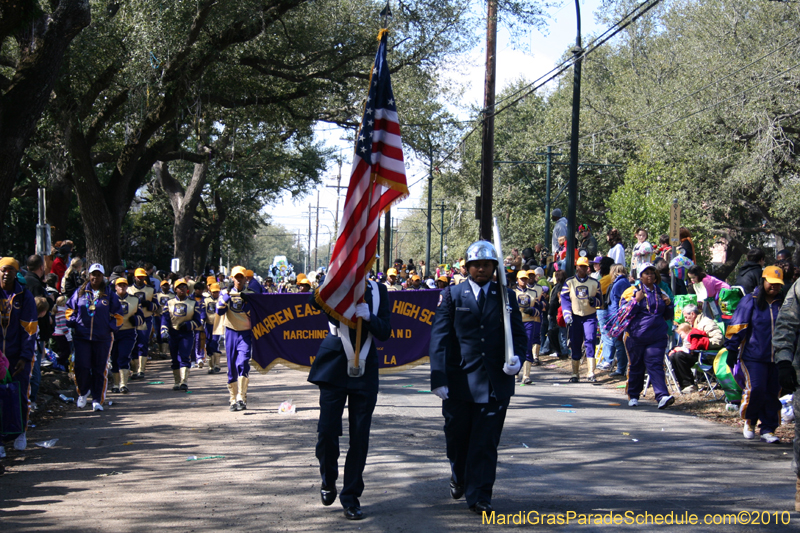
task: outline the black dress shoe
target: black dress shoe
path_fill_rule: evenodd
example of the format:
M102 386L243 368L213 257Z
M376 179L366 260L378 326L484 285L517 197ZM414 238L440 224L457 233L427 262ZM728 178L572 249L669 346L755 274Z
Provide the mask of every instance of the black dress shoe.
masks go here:
M351 507L344 508L344 513L345 517L349 520L359 520L363 519L363 514L359 506L355 506Z
M323 484L320 491L321 500L323 505L328 506L332 504L336 499L337 495L337 491L335 486L330 489L326 488Z
M480 501L475 504L469 507L471 511L477 514L482 514L483 512L492 513L493 509L490 503L484 501Z
M457 484L451 477L450 484L450 493L452 498L457 500L463 496L464 492L464 488L462 484Z

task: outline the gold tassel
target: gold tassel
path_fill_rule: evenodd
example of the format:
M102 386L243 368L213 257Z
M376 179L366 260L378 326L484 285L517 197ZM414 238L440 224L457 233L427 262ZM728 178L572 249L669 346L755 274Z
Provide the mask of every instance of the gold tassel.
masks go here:
M384 28L380 30L379 31L377 39L380 42L384 36L385 35L389 33L389 29L388 28Z

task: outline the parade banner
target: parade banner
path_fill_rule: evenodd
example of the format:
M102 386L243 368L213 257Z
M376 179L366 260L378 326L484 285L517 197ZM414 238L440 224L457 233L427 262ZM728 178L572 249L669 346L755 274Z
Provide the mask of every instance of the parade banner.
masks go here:
M251 307L252 356L251 364L262 373L266 373L277 363L302 371L308 371L324 338L330 334L329 324L324 313L311 304L311 293L289 293L285 294L249 294L247 299ZM419 290L415 291L389 291L391 337L385 342L375 341L382 374L398 372L427 362L431 328L439 299L440 290Z

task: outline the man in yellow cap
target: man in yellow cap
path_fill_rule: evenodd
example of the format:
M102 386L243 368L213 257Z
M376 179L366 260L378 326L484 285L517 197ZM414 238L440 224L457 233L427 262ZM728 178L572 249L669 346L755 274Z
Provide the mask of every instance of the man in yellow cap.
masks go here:
M402 284L398 280L398 271L395 267L387 269L387 280L385 284L388 291L399 291L403 290Z
M170 281L168 279L160 282L161 293L160 291L156 297L158 306L155 311L158 318L155 319L157 325L160 325L160 319L163 309L165 309L169 301L175 297L175 294L172 290ZM169 340L167 336L162 336L160 327L155 327L156 333L156 339L161 355L169 355L169 349L168 344Z
M255 274L253 270L247 269L246 271L247 281L248 279L247 285L248 289L254 293L259 294L263 294L263 288L256 278L255 280Z
M577 258L575 276L568 278L565 282L560 294L563 316L567 326L568 341L572 357L572 376L569 380L570 384L579 382L580 364L581 359L585 352L588 368L588 382L596 382L594 374L596 363L594 357L598 324L596 309L602 304L599 282L589 276L589 260L585 257Z
M230 411L241 411L247 408L247 390L249 383L249 376L252 340L250 316L250 305L242 295L253 294L247 286L246 269L241 266L235 266L231 271L231 275L234 285L230 290L222 293L217 302L216 312L222 321L221 325L224 329L225 346L227 358L228 376L228 388L230 395Z
M416 274L410 275L410 279L407 285L406 290L419 290L422 288L421 283L421 277Z
M214 333L216 323L222 319L216 313L216 308L220 292L220 287L218 283L211 283L208 288L208 295L204 300L204 304L206 311L206 318L204 326L206 337L206 351L208 359L208 374L216 373L220 373L220 360L221 354L219 350L219 339L220 335Z
M441 275L443 276L439 276L436 280L436 288L441 289L443 289L447 287L450 283L448 277L445 275Z
M297 275L296 284L296 292L301 293L307 293L311 292L311 288L312 284L311 283L305 274L301 273Z
M132 359L137 349L138 328L144 323L144 317L140 300L137 296L130 294L126 278L120 277L115 280L115 290L120 303L122 319L122 324L114 335L111 353L112 383L112 393L128 393L128 381L131 376L131 365Z
M203 307L196 305L196 301L188 297L188 282L184 279L178 279L174 285L176 297L169 300L162 312L161 323L162 336L168 336L170 353L172 361L172 369L175 383L172 390L188 391L188 380L194 353L194 332L200 329L204 313Z
M27 444L26 431L30 406L29 401L30 381L32 372L38 326L38 315L34 297L17 279L19 263L11 257L3 257L0 261L0 327L0 349L9 361L8 371L13 381L19 382L22 398L22 432L15 438L14 447L18 450L24 450Z
M541 309L541 290L534 285L529 285L530 278L528 271L522 270L517 274L517 285L514 290L525 330L527 343L521 376L517 377L525 384L531 384L530 372L532 364L538 363L538 350L540 343Z
M136 330L136 346L132 356L131 366L134 372L131 376L131 380L143 379L149 350L149 344L153 327L153 317L158 310L155 289L149 285L150 280L145 268L137 268L134 273L134 284L128 288L128 293L139 300L144 318L143 322Z

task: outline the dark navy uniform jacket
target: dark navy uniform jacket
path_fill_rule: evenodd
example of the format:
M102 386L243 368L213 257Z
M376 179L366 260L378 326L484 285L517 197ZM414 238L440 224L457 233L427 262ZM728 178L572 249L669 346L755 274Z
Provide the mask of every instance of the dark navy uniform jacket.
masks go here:
M363 321L361 330L362 336L361 346L363 347L369 332L374 336L368 354L360 353L360 364L366 364L364 375L360 377L349 377L347 370L347 357L340 338L331 334L327 336L320 347L309 373L308 381L317 385L327 384L352 390L361 390L378 393L379 363L375 340L385 341L389 339L391 335L389 298L387 288L382 284L378 284L380 299L377 316L373 313L369 322ZM372 295L371 284L368 283L365 293L365 301L372 312ZM356 329L351 329L350 334L350 339L354 348L356 344ZM327 314L330 323L337 327L341 326L339 321ZM312 295L310 303L318 309L322 309Z
M483 313L479 313L478 304L469 282L443 288L440 302L433 323L430 342L431 390L448 385L449 397L459 400L487 404L491 396L502 402L514 394L515 377L504 374L505 353L501 290L497 282L490 282ZM515 355L523 357L526 349L526 335L514 293L508 289L511 306L512 334Z

